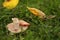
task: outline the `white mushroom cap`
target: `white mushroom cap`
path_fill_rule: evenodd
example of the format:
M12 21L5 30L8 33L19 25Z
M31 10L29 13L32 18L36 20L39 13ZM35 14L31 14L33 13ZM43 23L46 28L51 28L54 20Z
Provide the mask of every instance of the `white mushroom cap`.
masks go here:
M11 23L7 25L8 30L13 33L17 33L21 32L21 28L19 27L15 27L13 23Z
M28 26L31 25L27 22L23 20L21 20L20 19L19 24L22 29L22 32L28 29Z
M28 26L24 27L23 25L22 29L22 33L23 32L28 29Z
M30 25L29 23L23 20L20 20L19 23L19 25L24 26L26 27Z

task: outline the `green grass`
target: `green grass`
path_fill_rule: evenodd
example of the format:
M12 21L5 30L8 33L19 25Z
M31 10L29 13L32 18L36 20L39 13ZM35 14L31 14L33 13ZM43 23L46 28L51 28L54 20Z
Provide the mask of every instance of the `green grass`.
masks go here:
M23 40L24 37L24 40L60 40L60 0L20 0L20 1L16 8L12 9L13 10L9 10L7 9L2 7L2 4L4 0L0 0L0 40L15 40L13 39L18 40ZM11 35L9 34L7 28L6 30L6 25L11 22L13 21L10 19L14 17L18 17L16 18L22 19L30 23L31 25L30 26L24 33L20 33L15 35ZM45 13L47 14L45 15L56 15L56 18L52 19L48 19L44 21L35 16L30 12L29 11L26 7L26 6L33 7L34 7L41 10Z

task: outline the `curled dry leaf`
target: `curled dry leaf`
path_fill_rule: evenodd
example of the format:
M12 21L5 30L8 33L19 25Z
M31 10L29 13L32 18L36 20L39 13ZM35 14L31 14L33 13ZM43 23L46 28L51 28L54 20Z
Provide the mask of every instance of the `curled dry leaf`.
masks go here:
M51 15L47 16L47 19L51 19L56 17L56 15Z
M27 7L30 12L31 12L36 16L38 16L43 19L47 17L46 16L45 13L40 10L39 10L35 8L33 8Z
M17 33L22 32L26 30L30 24L24 21L25 20L20 20L17 18L12 18L13 22L7 25L8 30L13 33Z
M5 0L3 3L3 7L4 7L8 9L12 9L16 7L19 2L19 0Z

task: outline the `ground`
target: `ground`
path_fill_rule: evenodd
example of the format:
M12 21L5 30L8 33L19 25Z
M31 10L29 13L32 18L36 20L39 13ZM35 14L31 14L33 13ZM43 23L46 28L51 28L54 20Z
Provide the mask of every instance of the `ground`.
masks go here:
M60 40L60 0L20 0L20 1L16 8L15 8L11 10L7 9L2 6L2 4L4 0L0 0L0 40ZM11 22L13 21L10 19L14 17L18 17L16 18L22 19L30 23L30 26L29 27L25 32L13 35L8 34L11 33L6 29L6 25ZM53 19L42 20L38 17L34 15L26 8L27 6L36 8L43 11L46 15L55 15L57 16Z

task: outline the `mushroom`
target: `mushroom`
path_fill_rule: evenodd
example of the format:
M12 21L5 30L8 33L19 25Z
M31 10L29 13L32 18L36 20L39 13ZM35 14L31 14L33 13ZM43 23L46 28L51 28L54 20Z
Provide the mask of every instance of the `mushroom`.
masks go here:
M17 33L21 32L21 28L17 26L15 27L16 26L12 23L10 23L7 25L7 29L12 33Z
M23 20L21 20L20 19L19 24L22 29L22 31L24 31L29 27L27 26L31 25Z
M18 33L23 32L27 29L30 24L24 21L25 20L20 20L17 18L12 18L13 22L8 24L7 27L8 30L13 33Z

